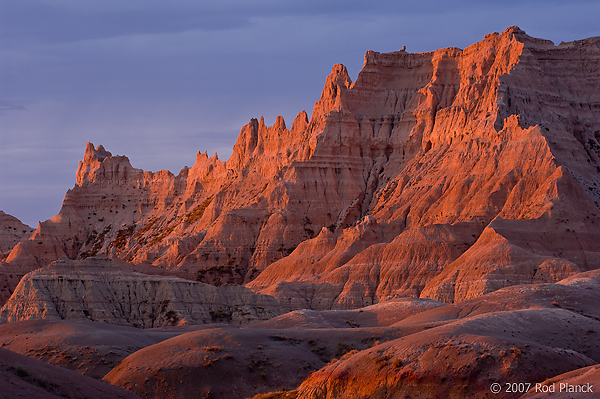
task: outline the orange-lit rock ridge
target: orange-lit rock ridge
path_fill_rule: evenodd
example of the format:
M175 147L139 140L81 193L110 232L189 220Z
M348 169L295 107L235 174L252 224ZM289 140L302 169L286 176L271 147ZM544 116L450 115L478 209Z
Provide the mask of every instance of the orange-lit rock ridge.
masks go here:
M167 171L152 173L133 168L128 159L88 143L77 173L77 184L66 194L61 211L13 249L2 268L24 273L64 256L74 259L103 254L136 263L148 262L186 277L218 285L226 283L247 284L253 291L275 295L288 308L357 308L397 296L417 296L449 302L471 298L509 285L557 281L572 274L600 267L600 208L600 37L558 44L530 37L514 26L500 34L494 33L466 49L450 48L419 54L366 52L364 66L353 83L343 65L334 66L310 119L301 111L289 130L280 116L271 128L253 118L241 131L230 159L224 162L199 152L192 168L183 168L177 176Z

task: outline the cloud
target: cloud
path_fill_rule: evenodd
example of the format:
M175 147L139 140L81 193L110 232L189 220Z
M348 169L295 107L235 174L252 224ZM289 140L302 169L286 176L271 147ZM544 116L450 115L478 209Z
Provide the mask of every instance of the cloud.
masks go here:
M328 18L332 25L345 19L366 19L392 15L425 18L457 10L465 11L493 6L492 2L401 1L330 0L326 2L319 0L296 1L266 0L232 0L215 2L139 0L90 2L86 1L67 1L21 0L17 2L3 2L0 11L0 31L5 43L21 44L25 42L44 43L68 43L74 41L96 40L133 35L160 34L171 34L189 31L212 31L235 30L252 27L255 19L275 19L289 17L309 20L314 17Z
M24 104L17 102L6 100L0 99L0 116L2 113L2 111L18 111L25 110L27 109Z
M166 6L172 3L159 3L121 2L121 6L107 4L101 7L98 2L49 2L30 0L23 0L3 6L1 19L2 25L1 32L6 42L20 44L24 42L45 43L67 43L75 41L104 39L114 37L145 34L176 33L193 29L200 30L219 30L239 28L247 24L247 19L242 15L228 15L222 12L212 12L206 13L199 7L180 7Z
M487 33L517 24L532 36L565 41L597 35L600 4L596 1L488 0L447 2L439 0L399 1L329 0L286 1L282 0L224 0L217 2L189 0L114 0L92 1L70 0L23 0L0 2L0 83L3 99L0 103L2 123L0 187L8 189L24 179L47 190L55 185L59 189L41 194L52 205L46 208L40 199L27 212L29 219L51 218L66 189L71 186L87 140L105 146L111 153L128 155L133 165L147 170L170 169L176 173L184 165L193 163L196 151L218 152L225 160L241 127L252 117L264 116L272 124L276 115L283 115L289 125L301 109L310 112L334 63L344 63L355 80L366 50L393 51L406 45L409 52L429 51L448 46L465 47L479 40ZM24 191L20 205L29 202ZM0 192L0 208L5 206Z

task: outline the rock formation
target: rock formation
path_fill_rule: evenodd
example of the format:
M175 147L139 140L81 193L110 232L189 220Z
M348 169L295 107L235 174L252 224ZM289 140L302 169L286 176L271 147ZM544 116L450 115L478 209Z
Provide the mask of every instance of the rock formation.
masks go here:
M325 299L325 305L341 308L359 306L398 295L422 296L448 302L464 300L508 285L557 280L571 274L600 267L600 253L595 243L599 239L600 129L597 122L600 111L600 37L555 46L549 41L531 38L517 28L510 28L501 34L493 34L463 50L451 48L423 54L367 52L364 66L355 84L339 83L336 102L340 111L331 112L325 128L361 137L360 143L349 142L348 148L372 155L374 160L365 186L365 200L361 200L361 213L370 214L360 223L328 238L329 246L320 252L301 251L268 266L249 287L312 307L316 297ZM349 245L347 239L351 229L361 230L368 219L373 232ZM343 259L337 252L340 247L359 247L361 242L367 247L358 252L344 252L349 259L334 265L328 255ZM295 267L301 257L312 257L309 262L317 267ZM319 246L326 236L311 239ZM344 74L335 68L332 76ZM370 140L379 140L378 148ZM377 233L376 244L370 242ZM384 152L368 152L376 148Z
M584 399L589 398L598 393L597 389L600 385L600 365L593 365L565 373L542 382L537 390L533 389L521 398L526 399L543 399L547 398L556 399Z
M8 322L31 319L83 319L145 328L175 325L198 324L217 322L245 323L251 320L271 318L282 313L279 305L273 298L252 293L248 288L231 285L219 287L174 277L150 275L126 270L122 263L115 263L106 258L96 257L78 261L72 261L64 257L48 266L29 273L23 277L12 296L0 311L0 321Z
M51 399L69 398L78 399L102 399L106 398L125 399L141 399L137 395L125 390L56 366L49 365L37 360L0 348L0 391L2 396L6 398Z
M600 209L600 92L600 37L555 45L551 42L530 37L514 26L499 34L495 33L464 49L448 48L422 54L366 52L364 66L354 83L342 65L334 66L309 120L305 112L299 113L289 130L280 116L271 128L255 118L242 128L230 159L225 162L198 152L195 164L175 175L167 171L152 173L133 168L128 159L88 143L74 189L67 191L60 214L38 226L35 232L12 250L1 269L23 274L64 256L76 259L102 254L136 263L148 263L187 278L212 284L247 284L252 290L277 296L286 308L340 309L355 308L402 296L429 298L445 302L462 301L509 285L556 281L571 274L600 267ZM15 287L11 279L7 291Z
M5 265L3 261L7 258L10 252L21 240L26 239L31 235L34 230L30 227L24 224L16 218L1 211L0 212L0 303L4 303L10 296L14 288L24 273L21 270Z
M0 210L0 260L3 260L19 241L29 236L33 232L32 228L24 224L16 218L7 214Z
M13 352L40 360L46 363L62 367L99 380L122 360L131 354L143 348L184 333L189 327L180 327L178 331L171 327L167 328L142 329L128 326L119 326L112 324L87 320L36 319L0 324L0 346ZM199 329L205 326L194 326Z
M239 328L223 327L190 332L147 347L127 357L105 376L103 380L131 391L143 397L152 398L176 398L205 397L220 399L246 399L256 394L283 389L290 391L297 386L313 371L321 367L335 357L353 351L370 347L378 339L393 339L398 337L398 330L378 331L371 329L354 328L327 330Z
M332 362L309 376L295 392L270 396L274 399L294 398L298 399L321 398L394 398L398 397L425 398L439 397L450 398L480 397L485 398L497 397L489 390L493 382L541 382L561 373L581 369L555 379L594 383L597 379L597 370L592 367L600 361L600 348L597 344L600 318L596 304L599 298L600 271L596 270L552 284L540 284L506 288L469 300L432 309L404 319L393 326L405 328L412 327L416 332L376 346L344 356L336 362ZM503 392L499 397L514 398L522 395Z

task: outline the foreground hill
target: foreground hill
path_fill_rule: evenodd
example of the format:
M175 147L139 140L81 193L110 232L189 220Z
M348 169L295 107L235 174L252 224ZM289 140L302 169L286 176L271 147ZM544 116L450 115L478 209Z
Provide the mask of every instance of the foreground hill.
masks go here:
M137 395L125 390L93 379L59 367L49 365L34 359L0 348L0 395L5 398L50 399L66 398L81 399L103 399L107 398L132 399L140 399Z
M41 360L47 363L63 367L94 378L100 379L127 356L145 347L175 336L184 333L184 329L175 330L163 329L144 329L114 325L106 323L81 320L38 319L0 324L0 346L14 352Z
M341 309L361 307L399 296L429 298L447 303L464 300L511 285L556 281L573 274L600 267L600 133L600 37L559 44L529 36L515 26L499 34L493 33L466 49L449 48L421 54L368 52L356 82L352 82L344 66L335 65L310 118L302 111L289 130L281 117L270 127L255 118L242 128L230 159L224 162L199 152L192 168L185 168L176 176L167 171L152 173L133 168L128 159L88 143L74 189L67 191L60 214L40 224L34 233L11 251L0 271L20 276L64 256L75 260L101 254L120 258L136 264L148 263L190 279L215 284L247 284L253 291L276 296L286 308ZM7 290L12 291L19 279L7 277Z
M600 318L597 307L600 289L600 270L577 275L554 284L541 284L508 287L473 299L428 310L397 322L393 326L401 337L357 352L350 352L313 373L294 391L273 393L270 399L365 398L467 398L519 398L525 391L494 393L489 390L493 383L515 383L522 382L550 384L557 381L570 381L574 384L594 384L597 380L597 369L592 367L600 362L600 348L599 344ZM530 397L535 394L535 390L529 390ZM566 395L555 397L575 397Z

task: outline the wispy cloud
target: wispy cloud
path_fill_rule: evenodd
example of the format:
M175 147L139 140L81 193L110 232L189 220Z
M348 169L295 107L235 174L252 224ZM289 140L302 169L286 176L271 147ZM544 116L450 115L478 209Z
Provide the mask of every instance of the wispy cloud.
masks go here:
M425 0L396 1L386 0L315 0L297 1L267 0L226 0L215 2L188 0L114 0L92 1L68 0L0 1L0 118L0 209L9 201L1 192L11 192L11 204L28 220L52 217L67 187L73 186L75 171L87 140L105 146L111 153L128 155L134 166L149 170L170 169L176 173L182 166L193 163L196 151L217 152L225 160L243 123L262 114L271 124L277 115L284 115L289 126L299 110L311 110L333 63L345 63L354 79L361 66L365 50L392 51L406 45L409 52L429 51L448 46L464 47L481 39L484 34L516 24L533 36L566 41L600 34L596 18L600 13L600 2L593 0L506 0L457 1ZM35 200L29 197L34 194L22 184L41 187Z
M19 111L26 110L26 108L24 104L23 103L15 102L7 100L0 99L0 115L2 115L2 111Z

